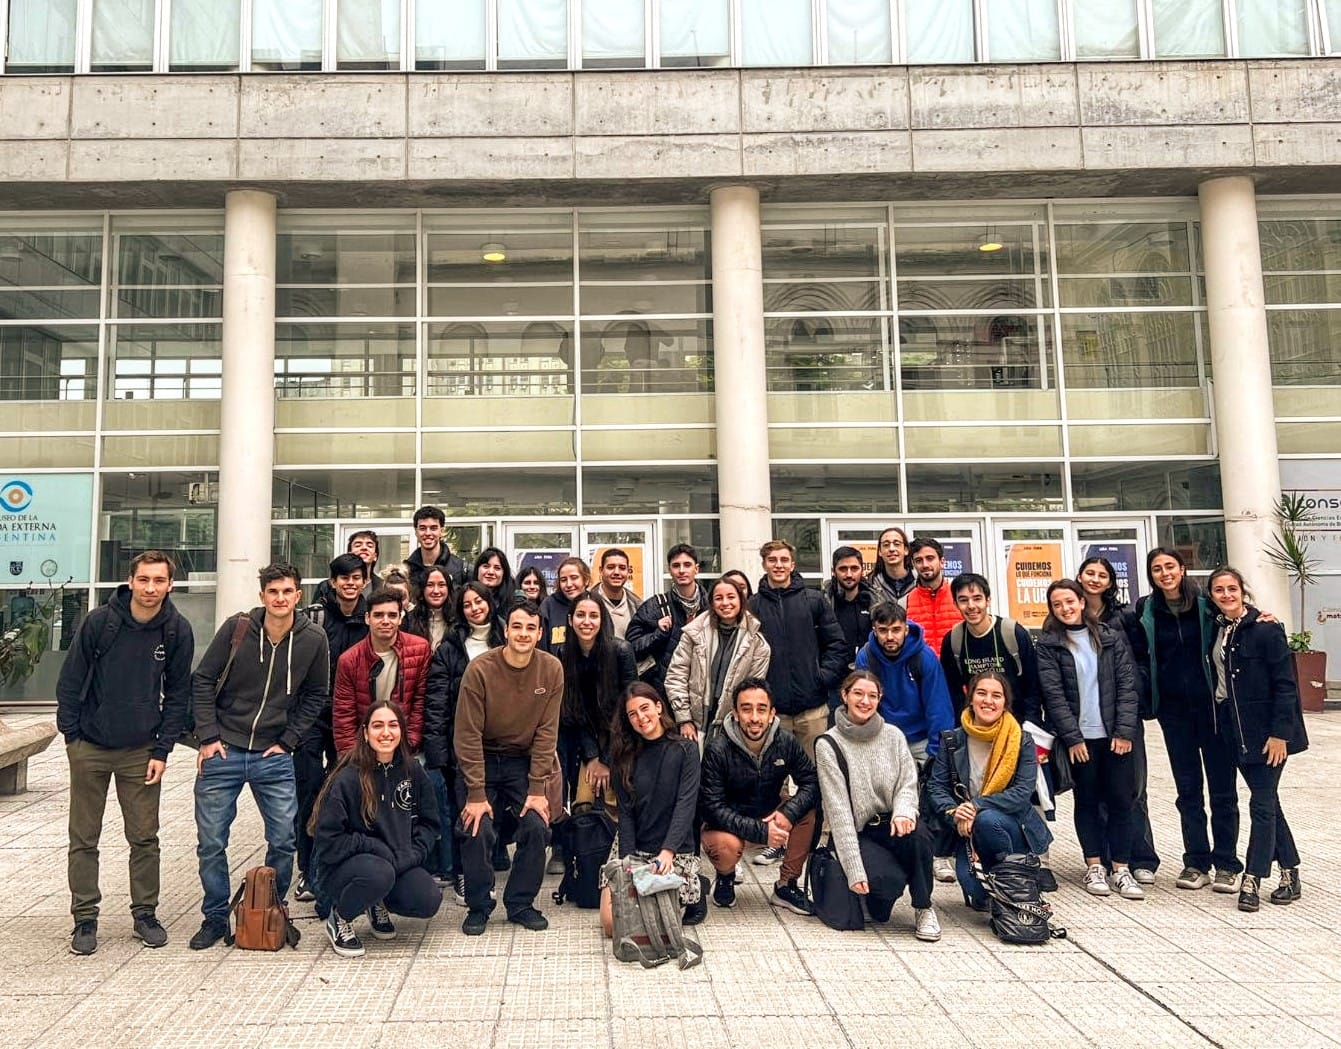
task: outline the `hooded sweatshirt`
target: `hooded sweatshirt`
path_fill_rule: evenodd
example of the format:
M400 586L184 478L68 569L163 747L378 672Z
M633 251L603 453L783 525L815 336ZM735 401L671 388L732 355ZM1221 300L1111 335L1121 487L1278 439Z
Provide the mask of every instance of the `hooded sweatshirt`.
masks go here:
M953 709L940 662L925 643L921 626L909 621L906 639L895 658L886 656L873 631L867 643L857 655L856 668L869 670L880 679L882 695L878 712L886 722L899 728L910 744L926 739L928 756L934 756L939 748L941 732L954 728Z
M806 586L800 574L794 572L786 588L773 588L765 576L760 582L758 591L749 604L750 611L758 618L771 651L767 678L778 714L793 716L826 704L845 676L851 657L841 628L833 612L818 590Z
M398 875L423 865L440 836L440 817L435 794L422 767L415 760L404 764L397 754L390 764L377 764L372 777L378 793L377 815L370 825L364 820L362 810L362 786L358 767L347 763L334 775L329 790L320 807L314 838L314 854L323 868L330 869L358 854L374 854L390 862Z
M109 750L152 745L152 758L164 761L187 724L191 690L190 667L195 653L192 628L166 595L154 618L140 624L131 613L130 587L122 583L107 604L88 613L62 668L57 687L57 724L67 743L82 739ZM109 616L117 621L109 648L97 655L108 629Z
M220 627L191 679L197 730L202 745L221 740L231 746L261 752L278 743L291 752L328 703L328 642L325 632L304 615L295 615L292 629L276 644L271 644L264 631L265 608L259 607L239 615L247 617L249 626L220 689L218 683L228 662L236 615L227 619Z

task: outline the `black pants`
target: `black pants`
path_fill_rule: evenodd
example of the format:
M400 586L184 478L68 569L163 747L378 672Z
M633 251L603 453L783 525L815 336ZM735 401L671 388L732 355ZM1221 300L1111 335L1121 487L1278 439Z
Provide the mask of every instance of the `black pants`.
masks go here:
M1231 746L1216 734L1209 704L1202 710L1190 709L1180 701L1171 703L1161 702L1158 718L1165 741L1174 783L1184 845L1184 866L1207 872L1211 869L1236 874L1244 869L1237 856L1237 843L1240 825L1234 754ZM1203 782L1208 790L1210 809L1210 836L1208 832Z
M932 869L933 851L932 840L923 822L919 821L914 831L906 836L891 835L888 820L865 827L859 832L858 843L863 865L866 869L870 893L867 898L867 907L873 919L882 922L888 920L894 904L906 886L914 908L931 907L933 880Z
M494 886L495 873L491 861L496 838L495 819L506 815L514 820L516 849L503 897L506 913L510 916L533 906L543 880L546 859L545 850L550 838L549 828L538 813L531 811L517 821L529 789L530 758L525 756L485 754L485 793L495 815L482 817L475 836L468 835L462 824L460 841L463 871L465 876L467 907L472 911L489 913L494 907L489 894ZM467 795L464 779L458 775L458 796L464 805Z
M1241 766L1239 770L1250 791L1249 813L1251 822L1246 867L1248 873L1263 878L1270 876L1273 859L1285 870L1299 865L1299 855L1291 832L1280 805L1278 791L1280 779L1285 767L1283 763L1275 767L1259 764Z
M432 876L423 867L414 867L398 875L390 862L368 852L353 856L336 866L322 871L321 888L324 903L337 911L343 919L352 920L378 902L383 902L391 912L408 917L426 919L435 916L441 904L442 894Z
M320 719L302 738L293 753L294 771L298 808L296 822L297 861L300 872L308 875L313 843L307 828L316 799L327 776L338 759L331 726Z
M1114 864L1126 865L1130 860L1136 792L1136 765L1130 753L1119 757L1111 751L1109 738L1085 740L1089 756L1088 762L1071 761L1074 784L1074 818L1076 833L1086 859L1107 855ZM1101 805L1107 809L1106 827L1101 817Z
M1148 782L1148 766L1145 739L1144 722L1138 720L1136 733L1132 740L1131 756L1135 765L1136 793L1132 821L1132 839L1130 849L1130 866L1134 869L1158 870L1160 862L1153 840L1153 832L1149 817L1147 790ZM1106 848L1100 857L1105 866L1109 866L1111 861ZM1104 804L1101 815L1105 828L1107 823L1107 808Z

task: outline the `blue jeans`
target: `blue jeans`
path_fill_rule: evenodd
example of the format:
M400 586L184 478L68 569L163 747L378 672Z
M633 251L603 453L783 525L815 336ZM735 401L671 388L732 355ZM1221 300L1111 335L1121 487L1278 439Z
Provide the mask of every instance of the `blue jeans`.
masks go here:
M281 901L285 900L291 881L296 844L295 829L297 798L293 757L285 753L262 758L262 752L230 747L225 758L218 756L208 759L201 768L194 787L199 872L204 894L201 911L207 920L226 922L231 897L230 872L226 853L231 827L236 815L238 798L244 785L248 785L264 822L267 849L265 864L276 870L276 892Z
M455 823L459 814L453 794L453 788L447 781L445 772L439 768L428 771L438 805L442 833L434 850L424 865L432 872L445 878L458 873L459 859L457 852L455 836Z
M978 811L973 824L972 841L984 870L988 870L1006 855L1027 852L1028 848L1022 827L1017 819L994 809L984 808ZM967 903L981 907L986 901L986 892L973 870L969 860L967 843L962 838L956 850L956 875Z

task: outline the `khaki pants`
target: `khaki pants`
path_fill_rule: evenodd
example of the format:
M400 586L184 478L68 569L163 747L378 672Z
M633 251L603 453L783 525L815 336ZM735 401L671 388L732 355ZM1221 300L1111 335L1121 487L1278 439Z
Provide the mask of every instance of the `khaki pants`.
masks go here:
M117 799L122 813L126 839L130 847L129 864L131 911L134 916L152 913L157 907L160 887L159 806L161 784L146 785L144 781L152 748L106 749L84 740L78 740L66 746L70 770L68 878L72 898L71 911L76 922L98 918L101 895L98 884L99 870L99 844L110 780L115 778Z
M799 879L810 852L814 837L815 811L811 810L795 825L790 833L779 876L779 884ZM725 831L705 829L702 833L702 844L717 874L724 874L734 871L745 850L745 844L740 838Z
M821 705L794 715L777 715L781 727L792 733L802 745L808 756L814 761L814 741L827 730L829 721L829 709L827 705Z

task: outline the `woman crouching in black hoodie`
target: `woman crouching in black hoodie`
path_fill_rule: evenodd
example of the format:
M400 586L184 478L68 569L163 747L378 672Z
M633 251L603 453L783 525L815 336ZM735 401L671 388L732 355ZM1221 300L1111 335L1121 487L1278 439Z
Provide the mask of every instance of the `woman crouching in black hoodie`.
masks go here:
M392 701L376 701L367 710L354 748L343 756L318 796L309 828L314 840L313 858L319 912L325 915L327 932L335 952L342 957L361 957L365 949L349 923L360 913L367 912L375 939L392 939L396 933L388 912L427 920L439 911L442 892L423 865L434 849L440 830L437 800L424 769L409 754L402 727L406 724L404 712Z

